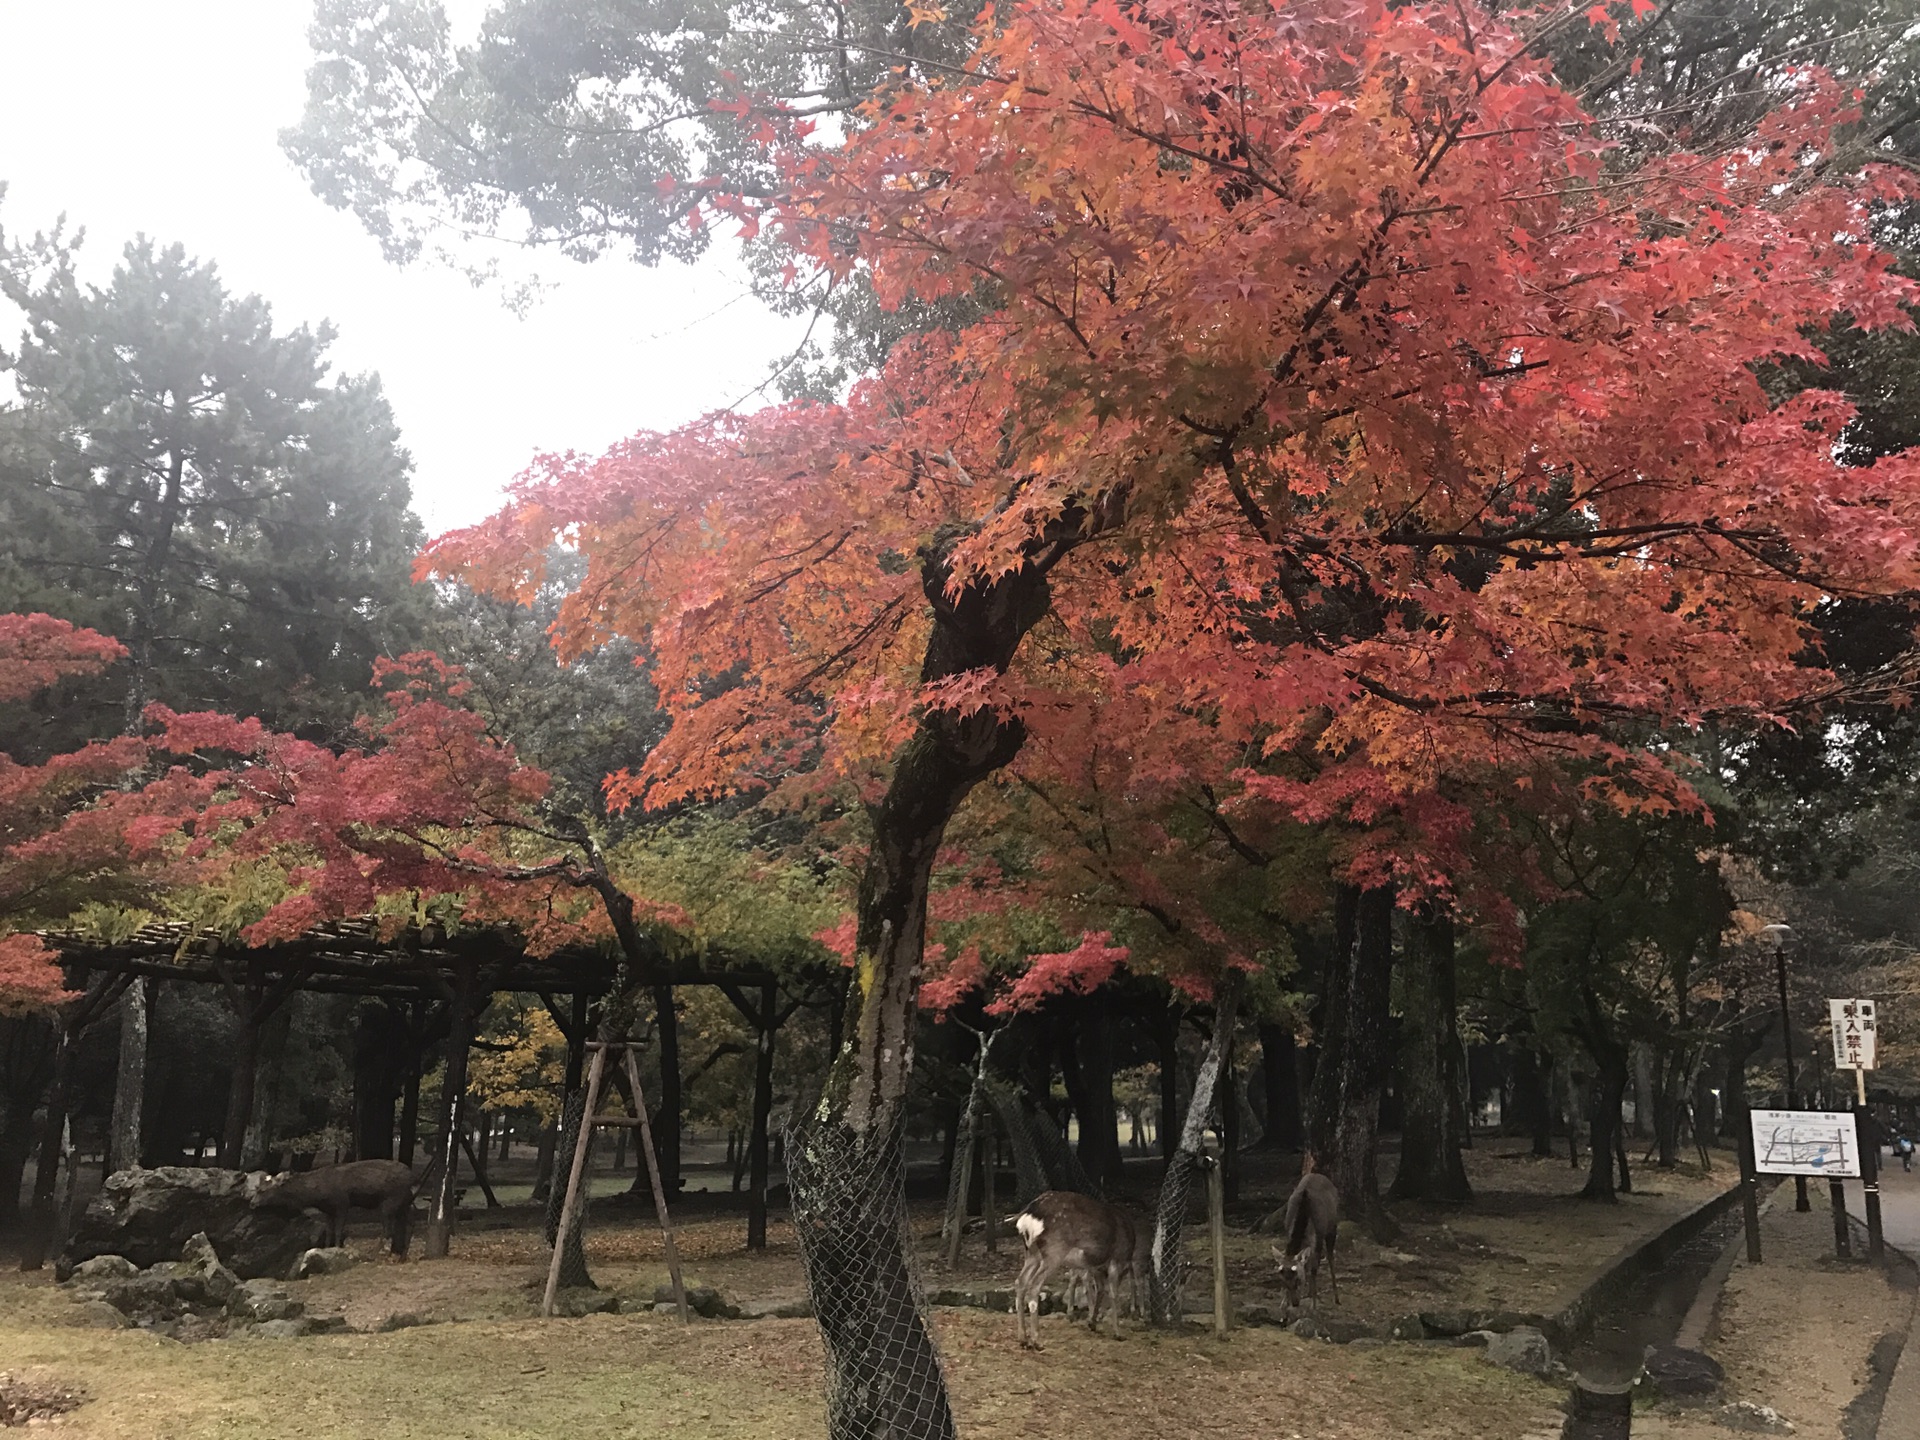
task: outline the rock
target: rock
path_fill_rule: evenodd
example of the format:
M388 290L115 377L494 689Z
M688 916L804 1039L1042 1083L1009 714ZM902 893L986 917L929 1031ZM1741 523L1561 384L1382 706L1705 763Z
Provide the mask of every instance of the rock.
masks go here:
M241 1282L237 1276L221 1262L211 1243L203 1232L190 1237L181 1250L179 1282L182 1295L191 1303L223 1307Z
M86 1328L113 1329L125 1328L131 1323L125 1313L103 1299L89 1300L75 1308L73 1323Z
M556 1298L555 1310L558 1315L573 1318L594 1314L608 1314L617 1313L619 1309L618 1297L611 1292L583 1288L563 1289Z
M1244 1326L1284 1326L1287 1322L1287 1307L1261 1304L1247 1304L1239 1307L1237 1314L1238 1323Z
M1428 1328L1423 1315L1406 1315L1395 1320L1388 1326L1388 1338L1400 1341L1415 1341L1427 1338Z
M297 1338L311 1333L313 1323L303 1317L295 1318L269 1319L253 1326L247 1333L265 1339Z
M264 1175L195 1167L120 1170L109 1177L78 1222L55 1270L60 1277L75 1273L82 1262L113 1254L143 1268L178 1259L193 1236L204 1233L218 1260L241 1278L285 1275L302 1252L324 1241L327 1221L316 1211L286 1212L253 1208Z
M1496 1336L1496 1332L1488 1330L1474 1330L1452 1339L1455 1346L1473 1348L1486 1347Z
M1321 1338L1344 1346L1362 1338L1377 1338L1372 1327L1362 1322L1336 1319L1324 1319L1319 1322Z
M1734 1402L1720 1407L1714 1414L1715 1423L1730 1429L1766 1434L1787 1435L1795 1433L1795 1426L1771 1407L1749 1402Z
M738 1318L739 1311L725 1302L717 1290L709 1286L696 1285L686 1287L686 1299L690 1311L705 1318ZM674 1293L671 1284L664 1284L656 1287L653 1297L656 1305L662 1302L674 1302Z
M429 1319L415 1312L407 1311L396 1311L381 1317L374 1327L378 1333L389 1333L408 1328L414 1328L432 1323Z
M1324 1338L1318 1319L1312 1316L1301 1316L1288 1327L1294 1335L1304 1339Z
M89 1282L101 1280L129 1278L138 1273L139 1267L123 1256L115 1254L106 1254L92 1258L73 1266L65 1279L73 1283Z
M1349 1342L1349 1348L1353 1350L1366 1350L1384 1348L1387 1342L1376 1336L1364 1336Z
M272 1281L257 1278L240 1283L227 1301L227 1313L237 1319L254 1322L268 1322L301 1317L304 1313L304 1302L293 1299L282 1286Z
M311 1248L301 1254L289 1274L290 1279L299 1280L342 1272L357 1263L357 1259L351 1251L344 1247Z
M1494 1329L1489 1325L1476 1325L1466 1311L1445 1309L1419 1312L1418 1319L1427 1334L1436 1337L1459 1337L1475 1329Z
M804 1299L783 1301L762 1299L743 1302L738 1308L742 1319L813 1319L813 1310L810 1302Z
M1505 1333L1524 1327L1543 1329L1544 1317L1536 1313L1512 1311L1476 1312L1466 1330Z
M1520 1327L1505 1333L1490 1333L1483 1358L1488 1362L1520 1373L1541 1377L1549 1373L1552 1363L1551 1347L1546 1336L1540 1330L1530 1327Z
M1687 1404L1699 1404L1717 1393L1724 1383L1725 1373L1723 1367L1709 1356L1699 1351L1671 1345L1654 1345L1646 1348L1640 1379L1641 1383L1661 1398Z
M652 1307L655 1314L677 1316L679 1312L677 1302L669 1301L656 1301Z
M176 1316L186 1307L173 1277L162 1274L146 1273L111 1281L102 1288L102 1299L126 1315L138 1318L166 1319Z

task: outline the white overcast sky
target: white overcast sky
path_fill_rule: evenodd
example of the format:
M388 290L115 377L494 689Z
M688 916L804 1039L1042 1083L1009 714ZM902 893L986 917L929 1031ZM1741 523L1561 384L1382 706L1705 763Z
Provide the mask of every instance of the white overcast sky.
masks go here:
M496 506L501 488L538 452L597 449L639 429L672 426L740 399L797 340L804 323L773 317L744 293L744 274L720 241L707 263L650 270L614 257L583 267L549 254L536 261L539 277L554 286L523 320L454 271L428 263L395 270L353 218L321 203L277 146L277 132L302 110L310 0L0 0L0 179L9 183L0 223L16 234L47 227L62 212L87 231L84 273L103 280L126 240L141 232L217 263L230 291L259 293L272 303L277 328L330 319L341 333L332 353L338 369L380 373L415 462L414 504L432 533L481 518ZM17 316L0 313L4 344L17 339ZM481 0L461 0L453 12L478 12Z

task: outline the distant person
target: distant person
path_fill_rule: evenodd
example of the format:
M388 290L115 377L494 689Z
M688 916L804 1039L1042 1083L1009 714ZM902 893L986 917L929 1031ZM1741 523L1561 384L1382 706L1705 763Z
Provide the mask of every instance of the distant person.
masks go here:
M1914 1147L1913 1139L1905 1134L1901 1134L1896 1137L1895 1146L1905 1173L1910 1173Z

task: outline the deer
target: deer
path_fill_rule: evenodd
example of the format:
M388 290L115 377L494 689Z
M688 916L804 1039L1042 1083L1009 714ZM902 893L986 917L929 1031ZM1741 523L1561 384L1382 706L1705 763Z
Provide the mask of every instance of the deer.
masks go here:
M348 1212L354 1205L378 1209L390 1238L391 1252L402 1257L408 1250L410 1213L417 1188L410 1167L396 1160L368 1159L327 1166L301 1173L287 1173L270 1177L261 1185L253 1201L255 1208L298 1210L317 1207L328 1216L328 1245L342 1245L346 1239Z
M1048 1280L1064 1266L1086 1275L1089 1292L1089 1329L1097 1329L1104 1300L1111 1334L1119 1339L1118 1304L1120 1284L1135 1273L1137 1229L1127 1212L1093 1197L1066 1191L1048 1191L1037 1196L1013 1221L1027 1254L1015 1285L1014 1301L1022 1347L1039 1349L1037 1319L1040 1292Z
M1339 1304L1334 1258L1340 1212L1339 1189L1325 1176L1309 1169L1293 1189L1285 1208L1283 1226L1287 1237L1285 1253L1277 1246L1272 1247L1289 1306L1298 1308L1303 1281L1316 1312L1318 1307L1318 1269L1324 1257L1333 1289L1334 1304Z

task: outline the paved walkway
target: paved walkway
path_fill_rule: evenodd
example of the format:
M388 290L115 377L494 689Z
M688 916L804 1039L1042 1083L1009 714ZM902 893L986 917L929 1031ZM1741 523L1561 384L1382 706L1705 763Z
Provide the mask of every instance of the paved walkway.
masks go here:
M1889 1155L1883 1159L1880 1181L1883 1228L1887 1242L1920 1264L1920 1156L1911 1173L1903 1172L1897 1158ZM1910 1335L1886 1396L1877 1440L1920 1440L1920 1341ZM1846 1184L1849 1215L1864 1220L1864 1197L1858 1181ZM1828 1197L1816 1186L1816 1206L1829 1204Z

